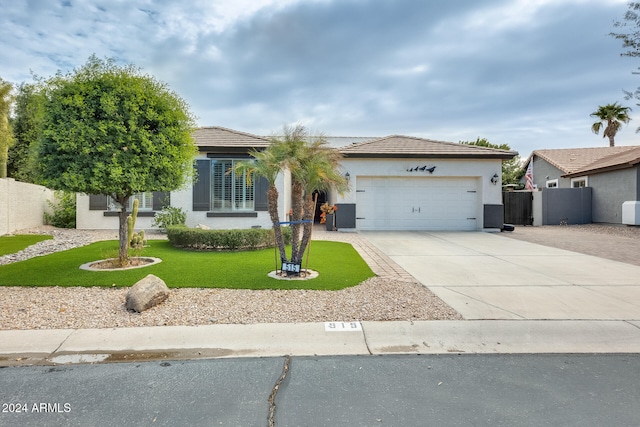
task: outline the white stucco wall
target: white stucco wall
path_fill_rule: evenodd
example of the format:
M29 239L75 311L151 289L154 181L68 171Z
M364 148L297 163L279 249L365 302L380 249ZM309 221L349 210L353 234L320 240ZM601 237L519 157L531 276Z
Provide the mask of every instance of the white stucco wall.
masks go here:
M44 215L45 211L50 212L47 201L55 201L54 191L42 186L16 181L11 178L4 178L0 180L0 235L11 233L17 230L42 226L44 223Z

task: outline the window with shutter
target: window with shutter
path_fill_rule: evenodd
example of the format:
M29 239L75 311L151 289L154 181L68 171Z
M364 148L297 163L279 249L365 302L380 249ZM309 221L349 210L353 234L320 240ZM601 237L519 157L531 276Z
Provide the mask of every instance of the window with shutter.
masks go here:
M236 165L240 160L228 159L213 159L212 164L211 191L212 211L250 211L254 210L254 182L248 182L243 172L236 173L234 169Z

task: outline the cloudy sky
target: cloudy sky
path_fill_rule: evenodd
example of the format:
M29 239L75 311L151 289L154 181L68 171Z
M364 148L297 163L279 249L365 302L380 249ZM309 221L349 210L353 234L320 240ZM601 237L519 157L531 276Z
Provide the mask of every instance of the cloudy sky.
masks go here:
M525 158L533 149L605 146L609 143L589 130L594 120L589 116L600 105L617 102L634 108L632 123L618 132L617 145L639 145L640 107L624 99L623 90L635 90L640 84L640 76L631 73L640 66L640 60L620 56L622 44L608 35L628 8L625 0L149 0L0 0L0 77L16 83L32 81L31 73L44 77L82 65L92 53L135 65L166 83L189 103L201 126L217 125L266 136L280 131L285 124L300 123L331 136L381 136L401 134L455 142L483 137L496 144L507 143Z

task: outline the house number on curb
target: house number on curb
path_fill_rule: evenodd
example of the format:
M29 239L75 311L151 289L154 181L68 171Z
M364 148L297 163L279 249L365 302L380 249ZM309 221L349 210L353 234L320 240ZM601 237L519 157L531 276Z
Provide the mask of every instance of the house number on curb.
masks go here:
M343 331L362 331L362 327L360 322L325 322L325 331L329 332L338 331L342 332Z

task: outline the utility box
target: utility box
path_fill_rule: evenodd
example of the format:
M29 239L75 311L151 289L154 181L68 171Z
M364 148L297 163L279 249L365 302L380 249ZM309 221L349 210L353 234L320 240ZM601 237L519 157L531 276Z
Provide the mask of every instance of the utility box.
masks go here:
M622 205L622 224L631 225L640 225L640 201L625 201Z
M334 205L338 208L335 213L335 226L338 230L343 229L356 229L356 208L355 204L348 204L342 203Z

